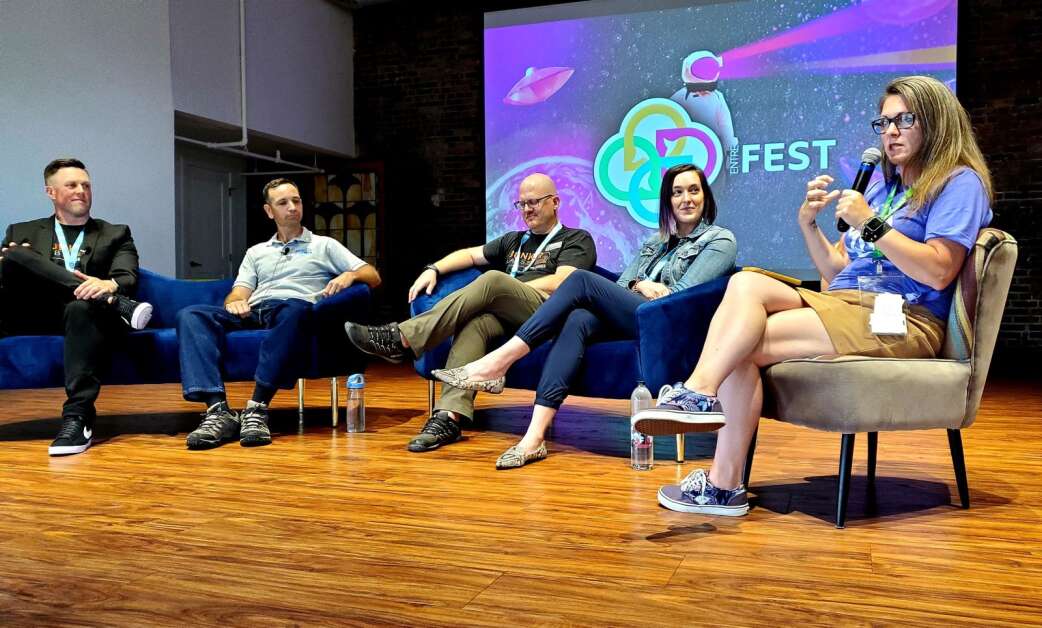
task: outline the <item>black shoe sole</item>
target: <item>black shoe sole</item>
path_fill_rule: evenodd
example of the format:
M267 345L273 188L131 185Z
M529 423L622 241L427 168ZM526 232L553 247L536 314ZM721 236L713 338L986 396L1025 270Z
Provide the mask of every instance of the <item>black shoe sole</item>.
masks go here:
M418 449L414 449L411 443L407 446L407 450L414 453L420 453L435 450L444 446L450 444L457 442L462 439L458 438L452 441L444 442L439 442L434 444L430 446L426 446L422 448Z
M272 444L272 440L269 438L267 439L252 439L240 440L240 445L243 447L255 447L264 446Z
M190 443L186 441L186 447L190 450L206 450L216 448L228 442L231 442L231 438L227 440L209 441L197 441L194 443Z

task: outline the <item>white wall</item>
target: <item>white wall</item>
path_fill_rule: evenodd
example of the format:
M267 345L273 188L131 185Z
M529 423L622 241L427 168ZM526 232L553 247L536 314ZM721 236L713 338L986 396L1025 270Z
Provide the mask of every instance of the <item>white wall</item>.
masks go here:
M168 0L0 0L0 223L4 229L8 223L47 216L54 211L43 191L42 171L47 162L58 156L75 156L86 162L94 183L93 216L131 226L144 267L172 275L175 269L173 100L171 87Z
M239 0L169 0L170 38L174 109L232 125L239 125L241 118L239 43ZM228 141L238 139L236 135L215 141Z
M247 125L250 130L348 156L356 155L353 121L353 22L350 12L325 0L249 0L245 3L247 67ZM174 103L176 110L233 125L240 125L239 24L238 0L170 0ZM234 137L198 138L225 142Z

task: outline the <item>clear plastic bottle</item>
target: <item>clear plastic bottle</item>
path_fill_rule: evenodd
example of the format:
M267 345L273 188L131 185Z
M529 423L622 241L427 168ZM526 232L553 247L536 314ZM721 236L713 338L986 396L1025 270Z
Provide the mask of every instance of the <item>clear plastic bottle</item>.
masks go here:
M643 434L631 429L631 467L636 470L652 470L654 460L653 436ZM638 381L638 385L633 391L630 398L631 406L631 418L644 409L651 407L653 397L643 381Z
M347 384L348 394L346 404L346 410L345 423L346 431L350 433L365 432L365 409L364 392L365 380L363 374L353 374L347 378Z

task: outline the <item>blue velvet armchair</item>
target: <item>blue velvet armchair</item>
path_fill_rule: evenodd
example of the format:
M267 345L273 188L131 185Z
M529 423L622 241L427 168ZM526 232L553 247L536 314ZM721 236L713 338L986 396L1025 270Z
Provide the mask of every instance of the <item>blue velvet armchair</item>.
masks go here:
M639 334L638 339L594 343L588 348L584 363L571 390L575 395L620 399L628 399L638 380L643 380L653 392L663 385L686 379L695 366L704 343L710 321L723 296L729 277L723 277L641 305L637 311ZM543 345L512 366L507 375L507 387L532 390L536 388L552 342ZM443 275L431 295L420 295L411 305L412 316L426 312L445 296L468 284L481 274L476 268ZM417 373L428 380L428 412L433 411L435 386L431 371L445 366L452 339L426 352L413 363ZM593 271L614 281L618 274L596 266ZM677 459L683 461L683 438L678 438Z
M154 307L154 313L146 329L129 333L114 350L111 369L102 380L107 384L171 383L180 381L178 346L175 326L177 313L188 305L205 304L220 305L232 286L232 280L189 281L173 279L141 268L136 299L150 302ZM336 377L364 370L364 358L347 340L342 327L343 321L368 317L371 295L367 285L355 285L330 298L324 299L314 306L316 326L308 361L300 365L298 379L330 377L335 392ZM13 336L0 338L0 389L17 389L63 387L63 336ZM231 332L225 356L225 381L252 381L257 364L259 346L267 330ZM298 381L298 408L303 409L303 381ZM331 409L335 426L337 398L332 394Z

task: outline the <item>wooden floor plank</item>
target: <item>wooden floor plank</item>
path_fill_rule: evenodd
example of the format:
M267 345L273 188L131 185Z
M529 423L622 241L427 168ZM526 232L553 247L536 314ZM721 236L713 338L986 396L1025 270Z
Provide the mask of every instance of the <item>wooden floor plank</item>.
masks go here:
M465 441L425 454L409 454L403 447L424 422L426 385L407 368L375 365L368 374L368 432L351 435L328 428L328 381L309 381L304 425L299 424L293 393L280 393L273 405L274 445L250 450L231 444L209 452L186 451L183 435L198 423L199 406L182 401L178 386L107 387L99 403L98 444L82 456L48 458L45 447L58 429L62 390L0 392L0 625L492 625L521 624L776 625L784 622L814 625L1042 625L1042 484L1042 393L1031 383L991 382L976 425L963 432L973 508L959 509L944 430L880 434L876 504L865 500L865 438L858 438L847 530L832 526L839 437L765 420L761 426L751 489L754 507L748 517L735 519L688 515L658 508L654 492L708 462L716 436L691 436L688 464L674 465L666 438L653 471L629 470L625 400L569 399L553 432L549 459L518 470L496 471L493 462L525 429L533 396L530 390L478 397L480 429L467 429ZM251 387L238 383L229 389L233 405L241 406Z

